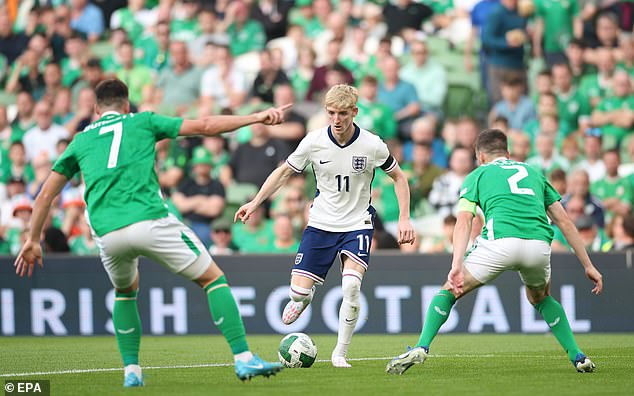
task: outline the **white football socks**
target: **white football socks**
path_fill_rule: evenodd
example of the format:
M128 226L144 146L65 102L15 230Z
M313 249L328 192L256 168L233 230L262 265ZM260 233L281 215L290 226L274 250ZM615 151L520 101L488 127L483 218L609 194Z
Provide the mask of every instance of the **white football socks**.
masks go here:
M234 363L240 361L244 363L246 363L250 361L253 357L253 356L252 352L248 351L246 351L234 355Z
M126 365L124 369L124 376L126 376L130 373L134 373L140 380L142 377L142 370L140 366L135 364L129 364L131 365Z
M360 288L363 275L355 270L348 269L344 269L342 275L342 285L343 299L340 310L339 317L338 339L337 344L332 354L333 357L338 356L345 356L348 350L350 344L351 338L358 320L360 308Z

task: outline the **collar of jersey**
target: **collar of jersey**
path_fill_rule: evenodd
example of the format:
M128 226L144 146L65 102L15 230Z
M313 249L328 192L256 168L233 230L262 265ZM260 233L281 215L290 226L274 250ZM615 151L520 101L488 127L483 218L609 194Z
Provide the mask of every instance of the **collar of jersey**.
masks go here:
M490 162L504 161L508 161L509 159L505 157L498 157L493 160Z
M104 118L110 116L117 116L122 115L118 112L114 111L107 111L103 113L102 112L101 118Z
M357 125L353 123L355 130L353 135L349 141L343 145L340 145L337 141L332 133L331 128L331 126L328 126L327 132L330 139L334 144L340 148L344 148L349 146L350 145L359 137L360 133L360 129Z

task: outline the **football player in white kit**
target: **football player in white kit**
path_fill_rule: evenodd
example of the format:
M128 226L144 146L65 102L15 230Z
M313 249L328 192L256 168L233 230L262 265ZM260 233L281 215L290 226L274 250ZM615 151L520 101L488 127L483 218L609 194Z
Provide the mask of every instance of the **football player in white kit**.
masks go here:
M334 367L351 368L345 357L358 319L360 307L360 288L363 276L368 268L373 229L374 208L370 205L371 183L376 168L381 168L393 179L400 212L398 224L398 242L402 244L415 242L415 234L410 218L409 206L410 197L408 181L395 159L390 154L386 145L378 136L355 125L353 121L358 112L357 103L358 93L355 87L341 84L332 87L325 96L324 103L329 120L329 126L308 133L296 149L283 164L271 173L253 200L242 206L235 214L235 220L246 222L257 207L279 189L293 172L301 173L308 164L313 167L317 183L317 192L309 213L309 221L302 238L291 274L290 299L283 312L282 321L286 324L292 324L312 301L316 284L322 284L327 273L338 255L341 261L343 301L340 309L339 320L338 341L330 359Z

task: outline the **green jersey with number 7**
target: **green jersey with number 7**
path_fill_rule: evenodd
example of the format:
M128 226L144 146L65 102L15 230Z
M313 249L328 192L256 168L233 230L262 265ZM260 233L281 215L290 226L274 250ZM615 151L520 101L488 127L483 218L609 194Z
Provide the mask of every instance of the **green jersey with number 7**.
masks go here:
M167 207L162 197L155 168L155 143L165 138L175 138L178 134L183 120L179 118L166 117L149 112L122 114L114 112L105 112L100 119L86 127L82 132L78 133L54 165L53 170L71 179L81 168L86 188L84 197L87 204L88 218L91 226L98 236L102 236L112 231L140 221L158 219L168 215Z
M559 195L542 174L534 170L526 164L501 157L478 167L467 176L461 188L460 197L478 205L484 213L485 219L485 225L482 232L482 238L490 240L511 237L551 242L553 237L553 231L547 216L547 208L553 203L561 199Z

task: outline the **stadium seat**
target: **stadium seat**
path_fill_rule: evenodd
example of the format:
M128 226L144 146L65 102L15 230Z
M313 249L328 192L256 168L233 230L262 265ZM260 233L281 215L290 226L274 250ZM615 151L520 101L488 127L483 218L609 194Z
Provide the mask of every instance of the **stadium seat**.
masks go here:
M443 107L443 112L446 118L458 118L464 116L469 116L473 117L475 114L474 90L469 85L450 83Z

